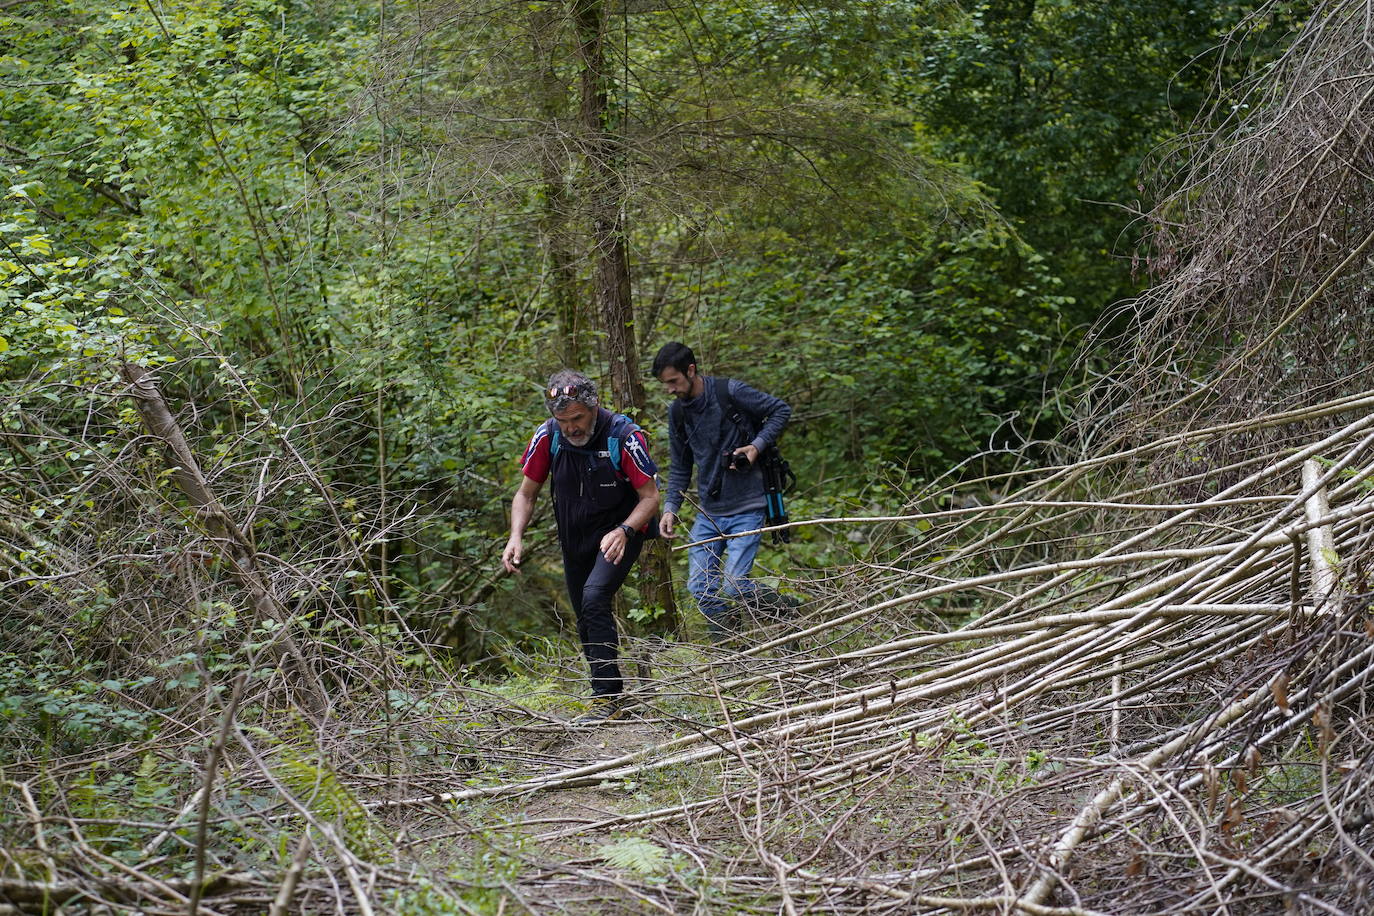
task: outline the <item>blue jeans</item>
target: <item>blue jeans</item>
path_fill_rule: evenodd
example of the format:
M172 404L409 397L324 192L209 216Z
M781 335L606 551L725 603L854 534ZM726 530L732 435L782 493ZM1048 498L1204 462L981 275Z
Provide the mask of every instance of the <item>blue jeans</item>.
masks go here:
M761 534L715 541L690 547L688 589L695 598L713 637L724 636L734 629L728 603L754 598L762 588L748 578L760 545ZM717 536L759 529L764 525L764 510L758 510L730 516L698 514L689 535L693 542Z

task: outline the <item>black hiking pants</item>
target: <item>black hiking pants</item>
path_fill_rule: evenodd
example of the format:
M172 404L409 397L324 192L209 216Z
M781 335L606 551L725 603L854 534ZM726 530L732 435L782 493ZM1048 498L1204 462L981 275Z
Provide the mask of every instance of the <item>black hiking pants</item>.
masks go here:
M600 534L594 541L578 546L584 548L573 552L564 547L563 556L566 583L578 626L579 638L590 669L591 690L594 696L606 696L620 694L624 687L618 664L618 636L612 608L614 595L624 582L633 563L642 549L643 537L638 535L630 537L620 564L611 564L599 551Z

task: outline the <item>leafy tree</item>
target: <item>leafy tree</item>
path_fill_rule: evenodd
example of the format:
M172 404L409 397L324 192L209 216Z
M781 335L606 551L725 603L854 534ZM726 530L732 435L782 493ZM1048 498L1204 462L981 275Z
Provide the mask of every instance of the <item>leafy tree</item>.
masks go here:
M996 204L1064 282L1064 292L1075 299L1077 320L1091 323L1107 304L1138 292L1144 280L1133 268L1144 189L1142 171L1152 153L1189 125L1198 114L1223 61L1228 65L1222 80L1271 57L1301 4L1271 5L1267 21L1234 54L1223 56L1224 37L1260 4L1225 0L1203 3L1180 0L1081 3L1062 0L991 0L974 5L965 16L930 30L923 37L923 55L911 72L906 97L947 151L967 164L971 175L987 185Z

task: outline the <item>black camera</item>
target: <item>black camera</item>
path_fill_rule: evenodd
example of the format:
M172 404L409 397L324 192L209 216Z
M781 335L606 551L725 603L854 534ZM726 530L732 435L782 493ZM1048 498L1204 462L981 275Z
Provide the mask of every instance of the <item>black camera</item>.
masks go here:
M726 466L729 470L736 471L747 471L751 468L751 463L747 454L731 452L725 453Z

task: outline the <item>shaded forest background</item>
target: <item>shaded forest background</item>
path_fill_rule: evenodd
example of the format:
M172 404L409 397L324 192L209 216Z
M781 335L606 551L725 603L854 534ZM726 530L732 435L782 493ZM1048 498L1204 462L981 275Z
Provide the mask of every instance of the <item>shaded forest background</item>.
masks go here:
M194 405L193 431L260 550L282 556L350 516L352 599L366 615L384 606L469 661L490 656L505 641L548 632L556 579L517 596L492 570L516 458L540 412L536 386L563 363L587 369L663 443L663 399L641 381L646 354L671 338L690 342L708 372L741 376L795 405L787 446L803 482L794 515L882 509L890 482L911 490L962 461L995 468L1062 427L1068 390L1115 360L1108 346L1073 362L1088 327L1150 280L1138 246L1149 161L1195 120L1211 93L1272 60L1301 7L1277 5L1225 45L1250 3L700 3L188 3L97 6L23 0L0 8L0 155L6 175L0 360L8 515L78 530L92 502L124 498L89 485L110 464L147 460L122 442L138 418L120 399L119 363L152 367L173 406ZM615 314L600 307L600 250L623 241L626 291ZM266 470L291 450L319 471L315 482ZM626 338L638 357L632 383L612 384L613 363ZM122 550L156 558L156 537L127 531ZM826 559L815 538L797 547L802 562ZM152 481L141 501L169 498L167 481ZM604 107L587 118L588 72ZM64 454L44 437L53 429L73 438ZM588 26L598 46L595 73L584 52Z
M1374 396L1369 379L1374 18L1367 3L695 2L76 3L0 0L0 913L702 912L1364 913L1374 887L1374 752L1366 687L1374 656ZM638 706L631 721L579 730L585 683L547 516L519 583L498 573L519 452L541 415L540 386L551 369L579 365L663 447L665 399L644 373L649 354L670 338L691 343L708 372L739 376L792 402L793 543L765 551L759 572L802 601L794 616L712 645L691 610L671 615L658 552L621 607Z

